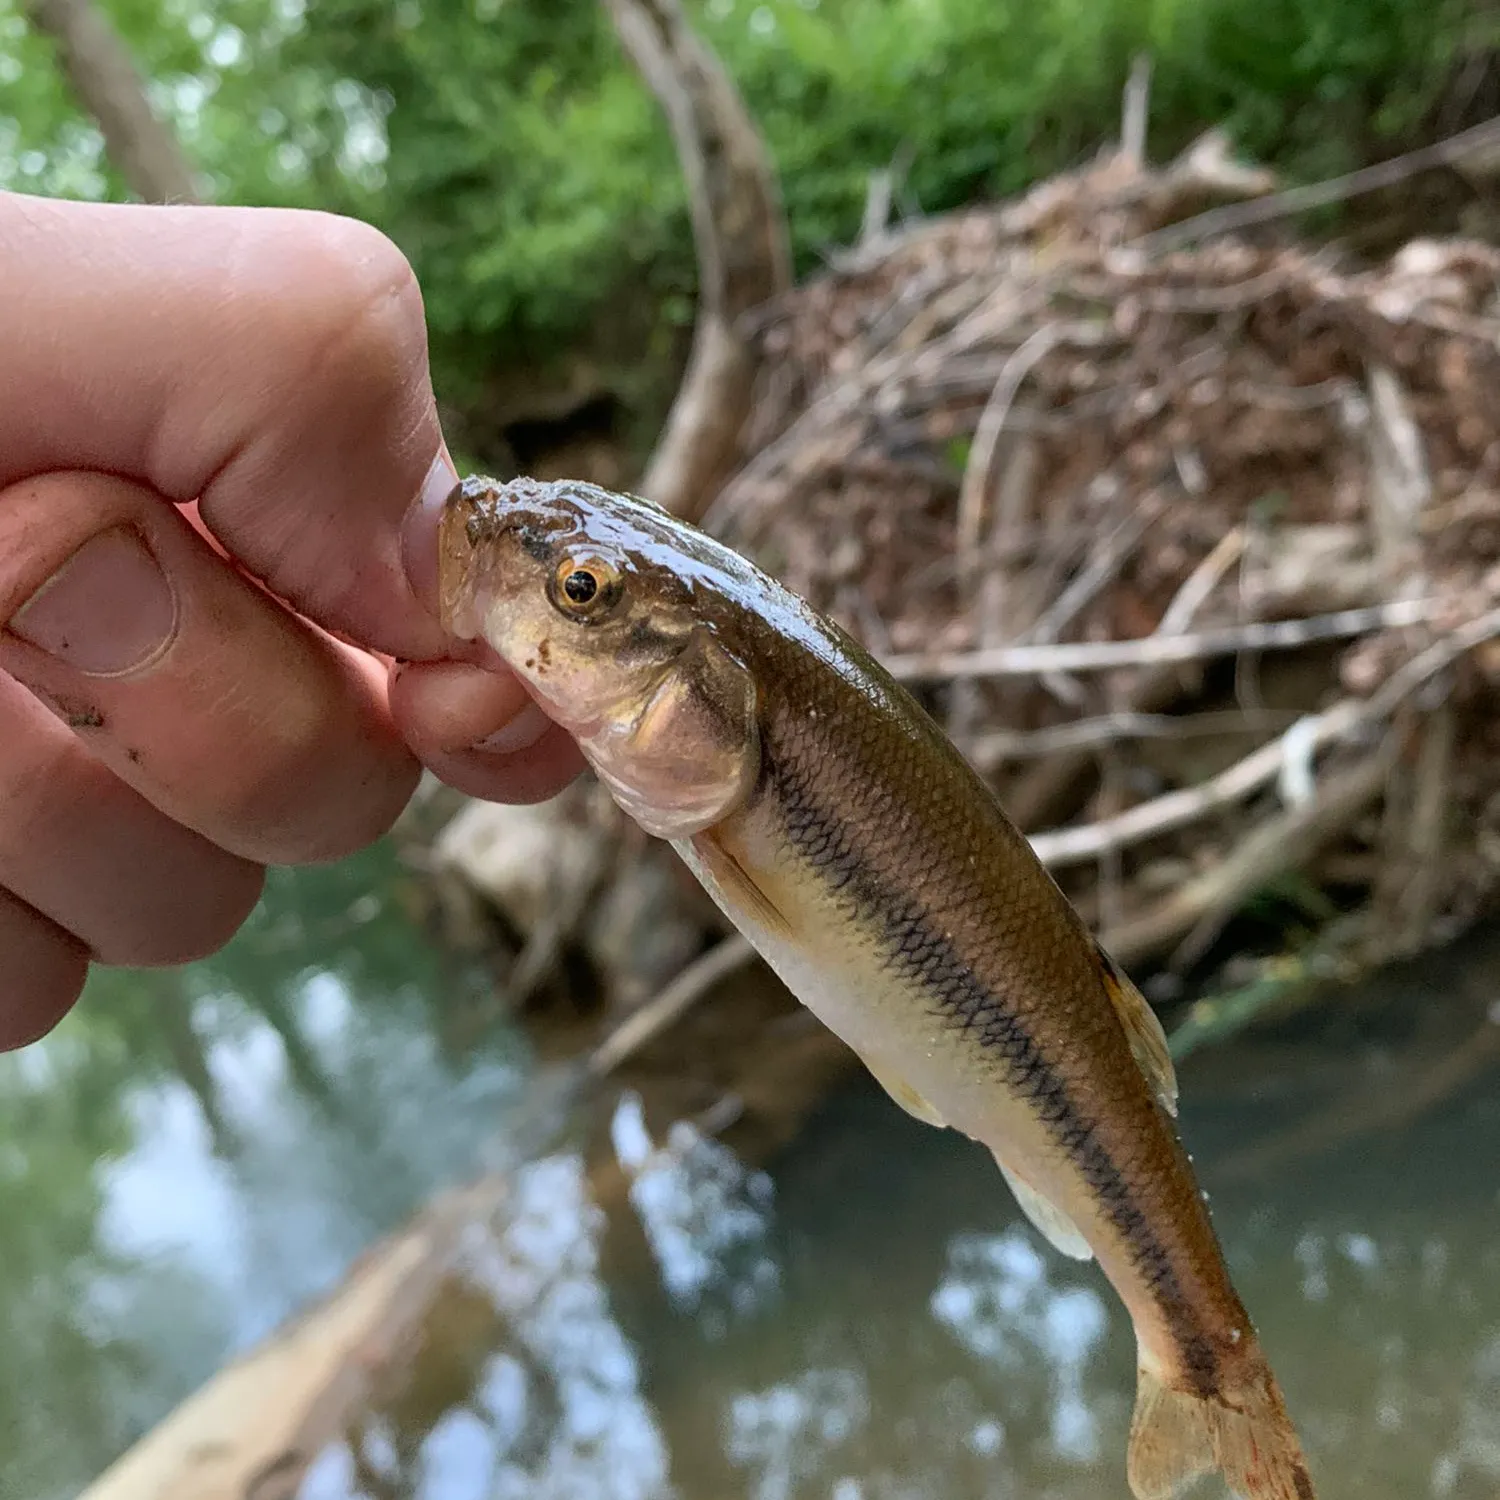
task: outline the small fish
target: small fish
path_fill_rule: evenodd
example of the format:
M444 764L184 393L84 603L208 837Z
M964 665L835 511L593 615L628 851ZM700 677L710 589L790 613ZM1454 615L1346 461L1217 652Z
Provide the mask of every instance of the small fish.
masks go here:
M441 526L440 573L445 623L456 636L487 639L549 715L570 731L620 806L650 833L670 841L715 900L802 1002L855 1050L893 1098L920 1120L958 1130L988 1147L1035 1227L1065 1256L1096 1259L1130 1312L1138 1344L1138 1389L1126 1470L1137 1500L1166 1500L1197 1476L1217 1470L1247 1500L1314 1500L1314 1487L1279 1388L1230 1277L1175 1122L1177 1085L1161 1025L1138 991L1107 957L986 786L917 703L852 639L738 554L651 503L579 483L469 479L451 495Z

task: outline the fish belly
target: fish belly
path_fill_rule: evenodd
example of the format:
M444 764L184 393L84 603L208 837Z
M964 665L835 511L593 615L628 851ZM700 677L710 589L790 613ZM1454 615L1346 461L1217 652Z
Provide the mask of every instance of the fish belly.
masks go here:
M875 945L811 883L803 883L788 926L771 923L719 879L689 841L673 845L720 910L737 926L791 993L861 1058L867 1068L908 1111L932 1124L951 1128L986 1146L1008 1172L1018 1174L1062 1211L1090 1241L1091 1197L1045 1123L1027 1101L1008 1088L996 1062L978 1040L955 1029L921 987L887 973Z

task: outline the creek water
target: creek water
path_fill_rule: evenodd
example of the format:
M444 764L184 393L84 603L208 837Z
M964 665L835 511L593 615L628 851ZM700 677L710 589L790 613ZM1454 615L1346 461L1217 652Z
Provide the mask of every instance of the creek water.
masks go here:
M277 875L251 926L218 958L177 975L100 975L76 1013L44 1044L0 1062L0 1498L70 1498L199 1383L337 1280L361 1251L442 1187L502 1162L512 1180L506 1214L473 1285L475 1302L430 1331L442 1373L319 1459L298 1500L1128 1500L1122 1462L1135 1374L1129 1324L1096 1268L1057 1257L1024 1222L983 1151L909 1119L863 1078L829 1098L787 1151L753 1168L686 1124L650 1133L632 1095L613 1103L608 1138L631 1186L602 1202L568 1129L519 1154L506 1121L523 1116L537 1070L520 1028L491 1008L486 977L433 950L407 912L399 868L384 845L333 869ZM1238 1283L1283 1381L1326 1500L1491 1500L1500 1493L1500 1086L1500 936L1477 933L1453 949L1247 1038L1198 1053L1183 1068L1182 1121Z

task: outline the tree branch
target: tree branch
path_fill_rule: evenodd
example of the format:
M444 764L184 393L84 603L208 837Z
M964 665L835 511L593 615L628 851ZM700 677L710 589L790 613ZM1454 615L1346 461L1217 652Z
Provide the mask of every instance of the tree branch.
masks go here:
M935 681L1034 675L1049 672L1106 671L1116 668L1196 661L1248 651L1292 649L1316 642L1349 638L1377 630L1415 625L1431 619L1441 603L1435 598L1421 598L1291 620L1247 623L1179 635L1154 635L1140 639L1009 646L938 654L919 653L886 657L885 668L899 681Z
M717 57L688 24L679 0L604 0L624 47L668 116L688 189L699 272L699 301L693 348L684 379L640 486L646 496L688 519L698 519L739 462L741 432L750 413L758 360L738 328L741 317L791 285L789 240L775 170L745 103Z
M170 128L153 111L142 79L122 38L104 13L90 0L27 0L27 13L34 28L52 39L60 65L81 105L95 118L104 137L108 155L132 191L149 203L196 203L202 201L193 170Z
M1159 905L1101 934L1101 942L1118 962L1128 967L1157 957L1182 939L1172 959L1172 967L1184 967L1197 959L1216 936L1224 919L1262 886L1284 872L1300 868L1327 843L1339 835L1382 792L1389 769L1390 744L1388 740L1362 760L1326 779L1313 798L1256 826L1219 862L1175 891Z
M1449 138L1324 182L1295 187L1246 203L1236 203L1218 207L1149 234L1136 241L1134 247L1148 254L1161 254L1185 244L1235 232L1392 187L1428 171L1491 157L1500 145L1500 119L1490 119Z

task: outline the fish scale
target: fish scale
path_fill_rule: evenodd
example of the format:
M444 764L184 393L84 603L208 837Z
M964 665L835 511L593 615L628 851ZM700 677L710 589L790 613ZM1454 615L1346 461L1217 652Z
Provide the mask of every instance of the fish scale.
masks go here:
M670 840L710 894L799 999L855 1050L895 1100L921 1120L959 1130L989 1148L1028 1216L1063 1254L1095 1258L1130 1312L1138 1347L1138 1397L1126 1470L1137 1500L1165 1500L1198 1474L1216 1469L1248 1500L1314 1500L1313 1486L1275 1378L1230 1277L1175 1122L1176 1086L1160 1025L1141 996L1102 951L988 788L919 705L846 635L736 553L646 502L580 484L471 480L453 494L443 521L440 572L446 622L456 634L485 637L549 714L569 730L621 805L650 832Z

